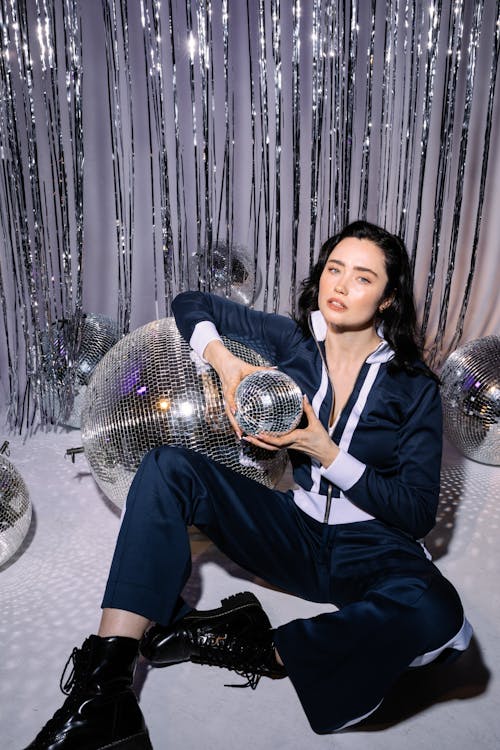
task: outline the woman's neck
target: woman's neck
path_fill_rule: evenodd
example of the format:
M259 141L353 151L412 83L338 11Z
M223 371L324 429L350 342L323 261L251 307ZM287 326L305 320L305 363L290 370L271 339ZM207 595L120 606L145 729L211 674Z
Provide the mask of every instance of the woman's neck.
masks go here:
M335 329L328 328L325 341L325 348L329 357L338 362L342 362L347 365L357 363L366 359L379 346L381 339L374 328L371 328L358 331L339 331Z

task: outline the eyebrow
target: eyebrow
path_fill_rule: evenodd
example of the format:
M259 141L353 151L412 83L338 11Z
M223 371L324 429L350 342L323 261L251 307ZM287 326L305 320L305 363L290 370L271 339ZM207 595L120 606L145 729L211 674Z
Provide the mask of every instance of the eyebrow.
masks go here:
M377 277L379 276L376 272L369 268L361 266L353 266L354 270L371 273L372 274ZM343 267L345 267L345 263L342 261L335 259L328 259L327 263L334 263Z

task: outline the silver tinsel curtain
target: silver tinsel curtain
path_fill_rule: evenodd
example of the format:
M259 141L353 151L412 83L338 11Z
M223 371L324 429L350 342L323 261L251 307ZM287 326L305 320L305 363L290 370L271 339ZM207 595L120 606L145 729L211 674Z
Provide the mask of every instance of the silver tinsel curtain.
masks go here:
M262 283L253 304L262 309L293 312L300 282L306 276L322 242L349 221L362 216L400 234L406 241L414 270L415 290L430 363L437 367L459 342L498 331L498 242L500 219L495 200L500 182L498 67L500 32L500 0L350 0L0 0L0 293L3 311L0 332L1 379L11 421L21 429L39 417L44 425L54 421L53 393L60 399L71 393L75 351L83 313L103 313L117 320L121 333L170 312L171 298L182 288L212 288L217 258L230 259L236 249ZM53 332L63 325L74 333L63 353Z

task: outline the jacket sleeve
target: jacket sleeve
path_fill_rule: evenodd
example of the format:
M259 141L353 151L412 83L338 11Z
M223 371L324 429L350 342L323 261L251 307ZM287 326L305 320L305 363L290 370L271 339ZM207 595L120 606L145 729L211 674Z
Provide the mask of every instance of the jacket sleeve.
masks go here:
M299 335L297 326L292 320L280 315L257 311L217 295L194 291L188 291L177 295L172 304L172 308L176 324L182 336L202 358L203 350L209 341L223 336L246 345L263 356L272 364L278 364L289 351L293 338Z
M366 464L343 450L323 473L325 477L337 485L351 502L376 518L400 529L417 539L426 535L434 527L439 497L442 444L442 425L441 404L438 386L435 381L421 376L418 380L422 387L414 396L412 403L399 430L396 466L384 470Z

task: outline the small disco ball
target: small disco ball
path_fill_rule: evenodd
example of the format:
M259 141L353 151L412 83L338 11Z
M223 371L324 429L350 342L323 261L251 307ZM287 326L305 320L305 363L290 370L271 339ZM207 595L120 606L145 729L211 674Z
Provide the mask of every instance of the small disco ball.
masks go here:
M96 368L89 384L82 414L82 440L85 453L96 482L114 505L122 507L134 475L144 455L152 448L167 444L191 448L267 486L274 486L283 474L287 458L286 451L271 452L237 440L225 412L220 382L214 370L197 356L182 338L172 318L164 318L142 326L121 339L103 358ZM223 338L224 342L233 354L256 366L265 366L270 364L247 346Z
M482 463L494 465L500 465L500 433L499 429L500 415L500 336L488 336L470 342L459 348L449 356L445 362L441 375L441 392L443 407L444 431L455 446L469 458Z
M29 529L32 515L32 507L27 488L23 479L17 470L4 456L0 454L0 566L12 557L20 547Z
M254 435L263 432L276 436L289 432L297 427L302 415L302 394L300 389L294 381L287 375L277 370L255 371L243 379L238 386L235 396L236 408L235 418L242 430L249 435Z
M45 371L52 370L49 390L45 398L45 405L47 413L56 415L57 422L68 427L79 428L81 423L81 413L85 399L86 389L93 371L102 358L120 338L117 322L104 315L89 313L82 316L80 326L73 320L58 321L51 330L45 355ZM74 378L69 378L69 363L72 358L74 362L73 367Z
M83 315L80 337L77 350L75 370L78 383L87 386L97 365L105 354L117 343L120 338L117 322L106 316L99 314L90 313Z
M224 296L247 306L253 303L260 292L262 281L261 273L255 266L253 257L245 247L219 242L210 250L206 249L192 254L192 274L199 282L203 288L217 295Z

